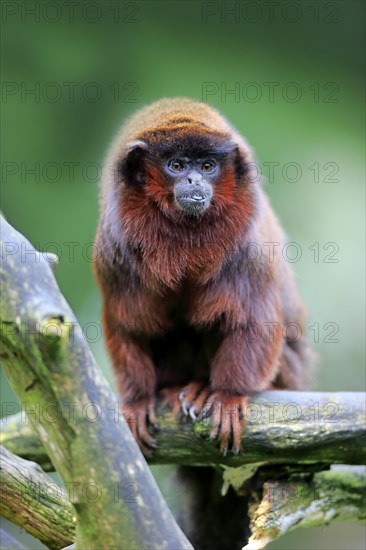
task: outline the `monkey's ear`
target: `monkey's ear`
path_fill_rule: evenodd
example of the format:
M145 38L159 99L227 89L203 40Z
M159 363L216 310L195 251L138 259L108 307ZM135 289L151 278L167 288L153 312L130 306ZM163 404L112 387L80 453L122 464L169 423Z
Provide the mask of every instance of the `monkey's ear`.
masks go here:
M229 156L234 163L235 174L238 185L242 180L243 178L248 172L249 167L248 164L250 162L246 151L240 144L237 140L233 139L229 139L224 143L217 146L213 149L213 154L220 159L226 160Z
M137 150L146 151L148 150L148 146L147 143L141 140L137 140L130 143L127 148L127 154L129 154L133 152L136 152Z
M128 146L126 154L122 160L118 164L118 171L127 185L132 185L144 183L144 177L145 173L144 166L144 160L149 146L143 141L138 140L130 143Z
M236 142L233 148L234 154L234 163L236 178L239 184L243 179L249 172L249 168L250 158L248 158L247 152Z

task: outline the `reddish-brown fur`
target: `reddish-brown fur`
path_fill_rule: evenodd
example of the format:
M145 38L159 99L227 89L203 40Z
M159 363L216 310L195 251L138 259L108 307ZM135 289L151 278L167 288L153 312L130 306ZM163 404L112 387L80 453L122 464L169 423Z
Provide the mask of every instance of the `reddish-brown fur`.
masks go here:
M107 347L115 368L118 386L133 433L144 450L155 443L145 427L148 421L155 423L153 405L156 392L165 388L165 397L176 407L190 408L198 415L206 405L212 408L212 437L219 435L222 449L225 453L232 436L234 451L238 452L247 397L253 393L273 386L294 389L301 387L307 346L304 337L295 342L285 341L282 325L295 321L304 332L305 315L290 268L277 251L273 262L269 259L265 242L284 242L284 235L258 183L253 180L249 169L238 176L238 165L249 166L252 158L250 149L241 136L215 111L206 105L183 99L161 101L143 110L127 123L112 148L103 177L101 211L96 250L96 275L103 294L103 320ZM229 160L224 165L219 185L215 189L211 205L199 219L186 219L175 204L173 192L152 153L144 162L144 183L136 186L116 176L115 167L127 157L129 144L137 140L146 142L150 151L164 143L181 143L193 136L197 139L236 141L238 158ZM255 262L247 255L249 243L256 243L263 252ZM186 389L180 404L177 388Z

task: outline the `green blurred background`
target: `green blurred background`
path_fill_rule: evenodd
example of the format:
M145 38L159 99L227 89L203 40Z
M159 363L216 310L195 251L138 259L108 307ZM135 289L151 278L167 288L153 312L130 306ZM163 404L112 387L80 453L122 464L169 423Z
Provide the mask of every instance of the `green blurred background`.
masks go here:
M268 194L290 238L297 243L302 257L293 263L301 293L310 310L309 335L319 359L314 388L325 390L362 390L365 385L364 356L364 77L364 2L356 1L153 2L32 2L2 2L2 209L8 220L41 250L54 251L61 257L56 279L83 326L99 364L112 384L113 378L100 335L93 325L100 322L100 298L93 278L90 256L98 215L98 172L109 143L123 120L141 106L161 97L183 95L207 101L219 109L247 138L255 149ZM347 524L294 532L269 547L273 549L356 549L364 547L364 528ZM3 379L1 399L5 402L14 400L14 394ZM40 547L26 537L28 547Z

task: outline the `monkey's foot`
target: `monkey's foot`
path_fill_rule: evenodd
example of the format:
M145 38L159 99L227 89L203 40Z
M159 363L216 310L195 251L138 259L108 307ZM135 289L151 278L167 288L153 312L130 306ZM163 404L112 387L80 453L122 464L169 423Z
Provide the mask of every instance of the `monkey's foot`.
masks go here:
M246 406L249 398L245 396L233 396L225 392L218 391L213 393L206 402L204 417L212 416L210 438L212 440L219 436L220 442L220 449L225 456L228 449L230 436L232 436L232 450L234 454L238 454L240 449L241 438L245 425L245 418Z
M204 405L207 400L209 393L209 389L204 383L200 382L192 382L186 386L180 391L179 395L180 405L184 414L189 415L194 421L202 414Z
M163 406L167 406L171 408L174 415L178 415L180 411L181 406L179 398L179 393L181 389L179 386L175 386L171 387L168 387L161 390L160 394L163 400Z
M149 456L151 453L151 449L156 448L157 444L155 440L149 433L147 427L149 423L156 431L159 427L156 417L155 412L154 402L152 398L146 398L130 403L120 404L121 411L132 433L144 455Z

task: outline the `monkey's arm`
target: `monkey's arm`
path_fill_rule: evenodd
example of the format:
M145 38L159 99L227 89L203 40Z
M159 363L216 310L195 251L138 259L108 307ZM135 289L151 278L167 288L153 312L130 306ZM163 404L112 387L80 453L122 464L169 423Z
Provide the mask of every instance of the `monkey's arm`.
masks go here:
M133 270L132 266L121 257L117 265L104 255L97 258L96 272L98 281L103 295L103 324L107 349L111 357L116 377L118 392L122 399L121 410L127 421L132 432L143 451L146 452L146 445L150 447L155 446L155 442L147 430L147 421L156 426L154 407L154 397L156 384L156 373L149 347L149 337L163 331L166 324L165 309L162 305L162 298L151 292L141 284L139 277Z
M248 395L266 389L272 381L277 371L282 344L282 319L278 300L274 295L276 290L274 288L271 297L266 299L263 295L252 298L251 315L236 327L224 332L222 341L216 353L211 366L211 387L213 391L225 391L231 394L239 394Z
M219 433L221 448L225 453L228 446L228 442L231 430L233 435L233 451L238 453L243 421L246 414L247 398L255 392L268 388L278 369L280 351L282 346L282 330L281 319L274 303L264 302L254 309L257 317L242 327L236 329L225 335L212 363L210 381L212 394L210 398L213 407L211 437L216 437Z
M117 321L115 317L107 312L104 305L104 328L106 345L112 360L115 372L118 391L122 401L121 410L135 438L144 452L146 452L145 446L154 447L156 442L147 431L146 420L152 425L156 427L156 419L154 409L154 397L156 381L156 375L154 366L150 356L146 340L143 336L128 331L127 327Z
M283 341L282 324L282 315L278 285L274 271L262 264L250 272L241 270L240 266L230 270L231 276L227 273L221 281L208 287L200 297L200 307L194 314L194 323L210 322L221 318L221 333L219 346L211 362L209 390L204 409L212 414L212 437L219 435L223 452L227 451L229 436L233 434L233 449L236 453L239 449L241 432L243 428L247 398L254 393L269 387L278 370ZM191 413L197 413L198 396L189 405L193 408Z

